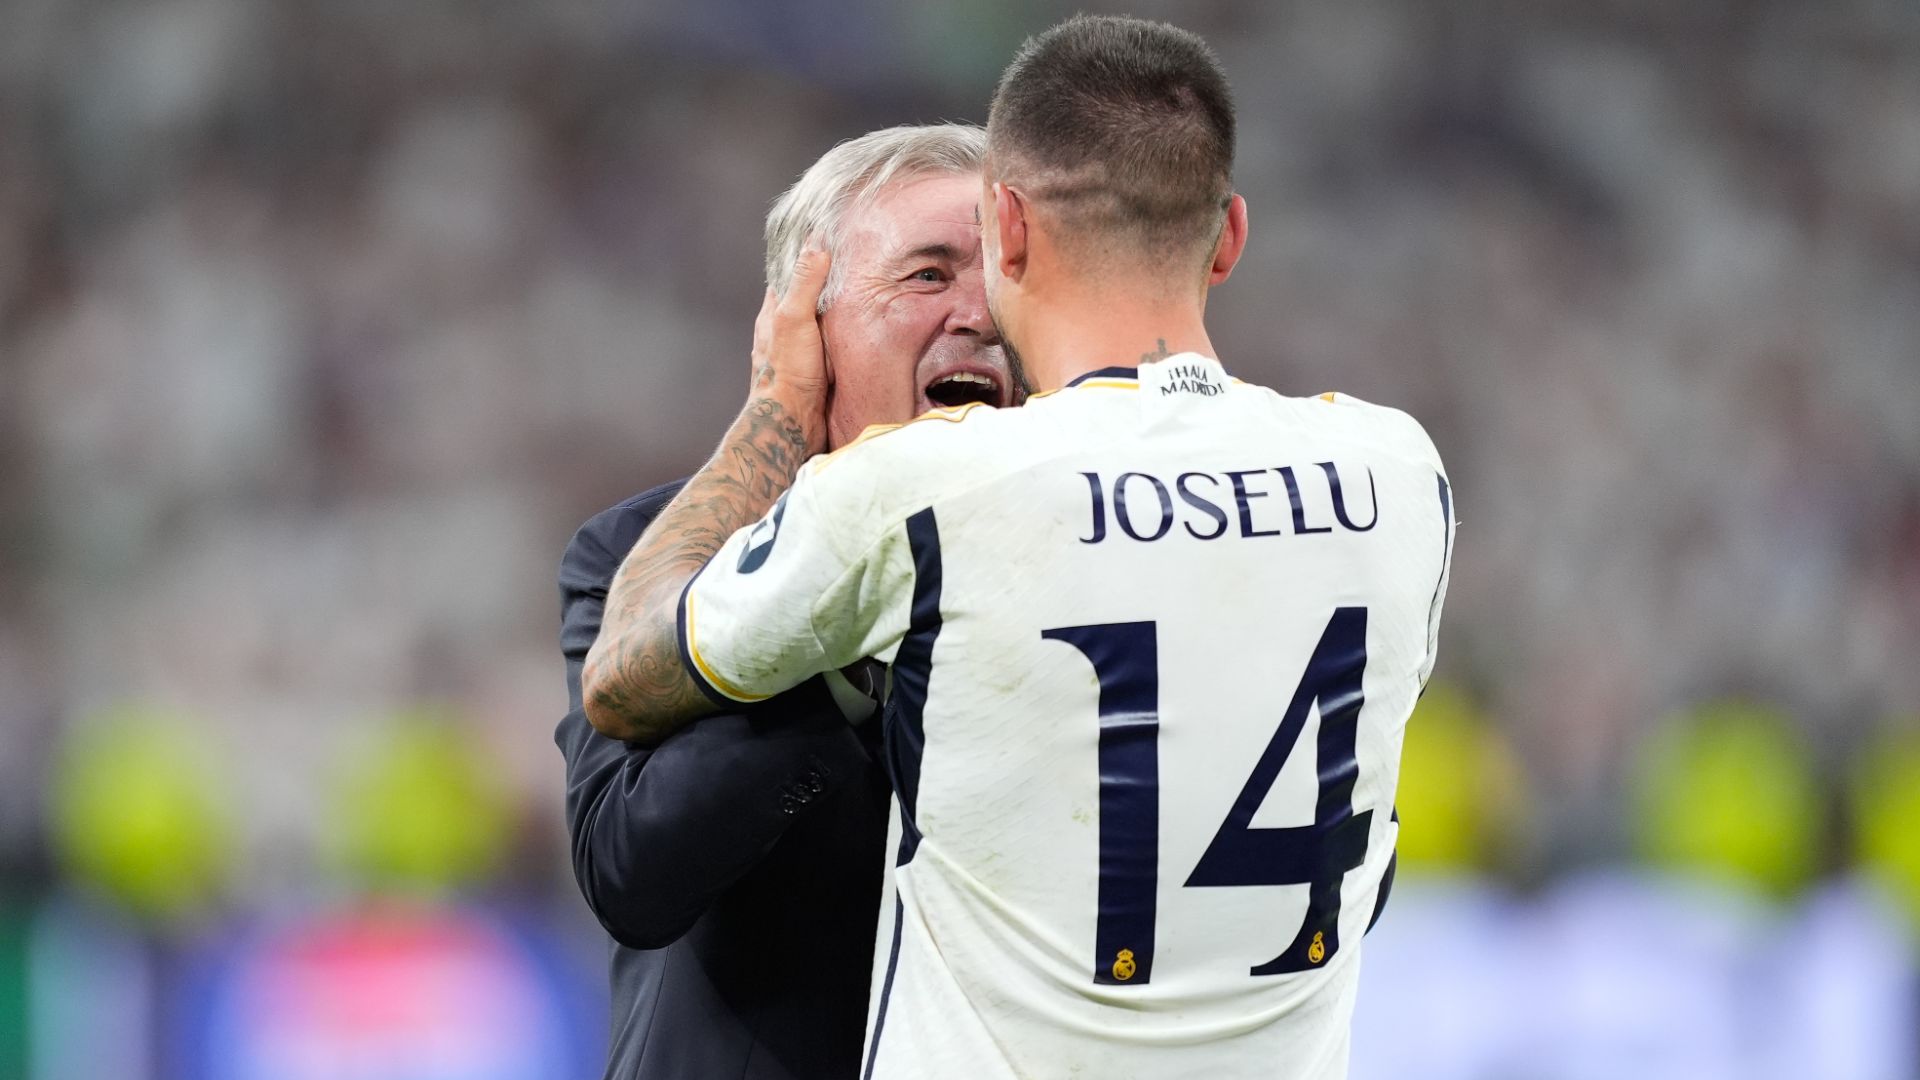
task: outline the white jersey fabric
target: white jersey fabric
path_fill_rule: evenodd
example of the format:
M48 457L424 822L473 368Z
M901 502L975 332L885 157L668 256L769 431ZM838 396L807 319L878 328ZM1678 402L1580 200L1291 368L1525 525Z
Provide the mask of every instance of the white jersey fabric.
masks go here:
M1361 946L1397 836L1392 811L1404 725L1431 670L1454 530L1449 487L1432 441L1407 414L1336 395L1295 399L1230 378L1217 361L1186 353L1136 368L1099 371L1017 409L942 409L813 461L764 521L735 535L684 593L681 609L682 658L718 701L755 701L868 656L893 665L886 739L901 826L891 919L882 918L865 1075L878 1078L1344 1077ZM805 943L794 942L796 975L804 971Z

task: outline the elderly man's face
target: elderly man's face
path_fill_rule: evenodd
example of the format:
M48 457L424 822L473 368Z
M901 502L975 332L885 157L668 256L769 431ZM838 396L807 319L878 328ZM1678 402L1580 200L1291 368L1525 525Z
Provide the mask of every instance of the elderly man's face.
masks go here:
M829 418L829 444L842 446L871 424L902 422L933 407L975 401L1004 406L1014 403L1015 387L986 306L977 218L978 179L970 176L936 174L893 183L845 220L834 272L843 282L822 316L822 334L835 380Z

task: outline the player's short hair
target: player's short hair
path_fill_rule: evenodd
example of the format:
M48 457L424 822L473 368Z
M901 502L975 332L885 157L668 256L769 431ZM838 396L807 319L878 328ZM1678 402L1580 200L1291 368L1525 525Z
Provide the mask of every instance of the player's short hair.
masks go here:
M979 175L986 155L986 131L970 124L947 123L932 125L890 127L839 143L814 163L774 203L765 222L767 284L782 296L791 284L795 265L810 237L822 236L830 252L838 252L840 227L850 211L867 203L893 181L929 174ZM822 296L823 307L843 279L841 266L836 260Z
M1127 17L1078 15L1026 41L1001 78L992 102L988 126L989 176L1022 192L1059 225L1058 241L1070 251L1118 251L1147 258L1185 257L1204 243L1210 256L1232 194L1235 122L1231 93L1217 58L1201 37L1167 24Z

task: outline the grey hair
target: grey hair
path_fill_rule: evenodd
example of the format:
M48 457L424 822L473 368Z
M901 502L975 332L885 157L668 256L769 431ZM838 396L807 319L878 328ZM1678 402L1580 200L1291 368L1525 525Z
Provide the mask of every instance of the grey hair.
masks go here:
M839 143L816 161L772 205L765 226L767 284L781 296L791 287L796 262L811 237L820 236L831 253L838 253L841 225L850 211L867 203L892 181L925 174L978 174L986 157L986 132L971 124L946 123L933 125L890 127ZM822 294L821 309L838 290L844 269L836 260Z

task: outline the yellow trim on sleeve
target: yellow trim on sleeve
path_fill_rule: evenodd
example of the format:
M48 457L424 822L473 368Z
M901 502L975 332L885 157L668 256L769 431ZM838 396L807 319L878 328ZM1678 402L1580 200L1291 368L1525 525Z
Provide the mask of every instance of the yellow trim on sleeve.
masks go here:
M696 597L690 590L686 597L686 640L688 653L702 676L723 695L743 703L752 703L766 700L774 695L756 695L741 690L718 674L700 655L695 634L695 619Z
M857 437L843 446L823 456L816 467L816 471L822 470L839 458L843 454L880 436L923 421L936 420L958 423L971 411L986 404L981 402L970 402L954 407L936 407L902 424L882 424L870 425Z
M900 424L874 424L867 427L853 440L821 457L815 471L826 467L846 452L884 434L897 430L904 425Z
M856 446L884 434L898 429L903 425L898 423L870 424L853 440L839 449L843 450ZM833 453L839 453L838 449Z

